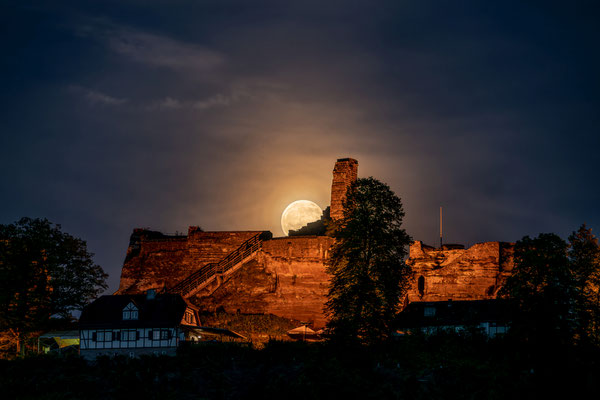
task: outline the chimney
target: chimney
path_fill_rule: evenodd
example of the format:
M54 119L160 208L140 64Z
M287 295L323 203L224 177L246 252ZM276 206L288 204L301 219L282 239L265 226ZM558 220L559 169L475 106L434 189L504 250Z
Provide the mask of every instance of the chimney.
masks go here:
M155 289L148 289L146 292L146 294L147 300L151 300L155 299L156 295L156 293Z

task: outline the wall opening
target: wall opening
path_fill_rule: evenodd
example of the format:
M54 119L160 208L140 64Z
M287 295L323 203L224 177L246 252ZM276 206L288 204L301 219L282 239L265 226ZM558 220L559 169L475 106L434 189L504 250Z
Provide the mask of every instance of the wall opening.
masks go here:
M418 288L419 294L422 298L424 294L425 284L425 278L422 276L421 275L418 279Z

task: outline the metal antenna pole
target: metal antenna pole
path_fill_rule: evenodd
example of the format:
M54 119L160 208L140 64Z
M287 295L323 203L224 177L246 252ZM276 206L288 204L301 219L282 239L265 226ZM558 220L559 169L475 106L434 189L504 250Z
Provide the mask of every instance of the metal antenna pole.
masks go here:
M442 206L440 206L440 249L442 249L443 245L443 221Z

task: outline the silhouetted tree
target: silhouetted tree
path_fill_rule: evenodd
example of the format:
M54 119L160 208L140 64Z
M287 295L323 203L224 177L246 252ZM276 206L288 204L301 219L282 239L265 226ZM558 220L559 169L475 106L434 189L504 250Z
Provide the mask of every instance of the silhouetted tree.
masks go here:
M336 240L331 249L326 271L332 276L325 311L329 318L327 329L332 338L344 340L358 340L364 342L374 342L386 339L392 332L392 324L399 310L399 303L408 288L411 271L404 261L410 238L402 227L402 221L404 214L401 201L390 189L387 185L373 178L363 178L358 180L349 187L345 201L343 218L339 221L334 222L332 236Z
M574 286L575 282L569 268L569 262L567 254L568 244L555 234L541 234L536 238L525 237L516 243L514 257L515 266L512 274L507 280L500 292L501 297L509 298L517 308L512 325L512 333L532 341L541 342L558 340L567 341L571 338L574 326L574 322L571 315L574 301Z
M105 281L107 277L102 268L94 263L84 241L61 231L60 225L54 225L46 219L36 219L24 218L14 224L0 225L0 332L13 338L18 352L22 341L30 332L44 328L52 316L68 318L73 310L80 309L93 299L107 287Z
M588 228L584 224L576 231L569 236L569 248L568 253L571 269L575 283L577 298L575 310L577 319L576 330L576 338L585 342L590 341L600 345L600 248L597 238L592 234L592 230Z
M512 275L507 280L500 292L500 296L510 299L518 310L513 321L513 333L522 337L540 342L551 340L569 343L575 340L597 340L600 314L600 300L597 287L600 282L600 251L597 240L592 234L590 230L583 225L570 236L569 244L554 234L541 234L536 238L525 237L515 244L515 267Z

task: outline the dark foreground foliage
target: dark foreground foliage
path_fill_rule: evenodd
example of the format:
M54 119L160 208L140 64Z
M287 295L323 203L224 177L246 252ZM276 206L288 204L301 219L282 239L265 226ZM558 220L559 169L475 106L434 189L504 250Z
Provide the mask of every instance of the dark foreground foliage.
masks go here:
M579 394L599 394L600 352L596 347L570 347L538 348L534 345L513 342L508 339L489 341L477 335L440 334L428 337L415 336L379 346L338 347L330 344L270 342L262 351L232 343L203 344L185 349L176 357L148 357L139 359L105 358L89 364L77 357L62 357L43 356L0 362L0 386L3 398L26 399L114 399L242 399L251 398L274 399L364 398L383 399L506 399L555 397L562 392L568 392L571 398Z

